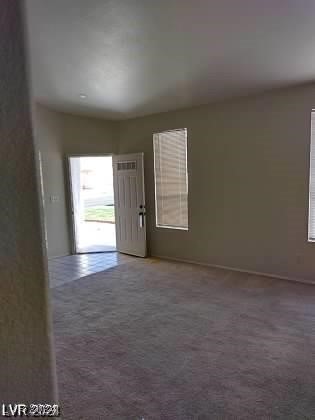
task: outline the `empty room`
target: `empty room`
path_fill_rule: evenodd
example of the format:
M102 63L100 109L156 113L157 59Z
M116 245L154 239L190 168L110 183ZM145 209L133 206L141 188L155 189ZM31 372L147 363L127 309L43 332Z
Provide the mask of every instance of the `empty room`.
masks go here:
M34 416L89 420L315 419L315 2L311 0L52 0L2 0L0 14L0 294L0 417Z

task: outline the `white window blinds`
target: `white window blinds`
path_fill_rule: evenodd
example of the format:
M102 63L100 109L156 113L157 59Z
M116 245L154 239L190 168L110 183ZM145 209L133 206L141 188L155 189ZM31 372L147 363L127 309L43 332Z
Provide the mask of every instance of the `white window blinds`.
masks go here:
M311 137L310 160L310 169L309 192L309 217L308 236L309 241L315 241L315 110L312 110L311 115Z
M154 158L155 192L156 214L156 226L159 227L181 229L188 230L188 185L187 162L187 129L179 129L160 133L153 134Z

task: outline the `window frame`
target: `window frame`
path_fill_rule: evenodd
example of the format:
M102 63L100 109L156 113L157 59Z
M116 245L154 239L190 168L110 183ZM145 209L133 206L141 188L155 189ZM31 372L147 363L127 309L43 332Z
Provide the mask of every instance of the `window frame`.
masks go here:
M309 123L310 131L310 137L309 160L309 176L308 195L309 193L308 202L308 215L307 238L307 242L310 243L315 243L315 231L314 233L314 237L312 237L311 232L311 225L312 213L315 213L315 200L312 201L314 201L314 205L312 205L311 195L312 195L311 179L312 171L312 155L314 154L315 156L315 108L312 108L310 114L310 125ZM312 134L314 130L314 141L313 143L313 138ZM314 119L314 123L313 125L313 121ZM314 167L314 171L315 173L315 169Z
M162 229L168 229L181 231L185 232L189 232L189 190L188 167L188 128L176 128L178 129L163 130L165 131L157 132L153 133L153 152L154 174L154 183L155 215L155 228ZM185 161L186 169L186 177L187 199L187 227L164 225L158 223L158 213L157 194L156 171L156 165L155 148L155 144L154 135L160 135L166 133L174 132L177 131L184 131L186 136L186 152L185 157L186 157Z

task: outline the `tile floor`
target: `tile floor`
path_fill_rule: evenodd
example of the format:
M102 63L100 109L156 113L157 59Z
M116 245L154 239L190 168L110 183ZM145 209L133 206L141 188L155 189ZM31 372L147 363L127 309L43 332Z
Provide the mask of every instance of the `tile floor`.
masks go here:
M54 288L66 283L71 282L94 273L106 270L113 267L132 261L133 257L115 252L111 252L107 253L81 254L49 259L48 264L50 282L50 287Z

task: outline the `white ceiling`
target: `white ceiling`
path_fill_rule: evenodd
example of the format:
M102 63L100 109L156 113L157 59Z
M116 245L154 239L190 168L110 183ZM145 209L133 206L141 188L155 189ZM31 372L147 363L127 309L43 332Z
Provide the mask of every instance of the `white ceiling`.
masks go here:
M99 116L106 118L120 119L207 103L215 100L315 79L315 0L49 0L26 0L34 95L38 101L62 110ZM81 100L80 93L86 94L87 98Z

